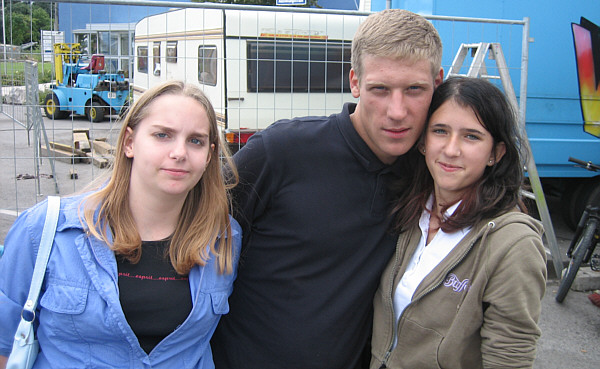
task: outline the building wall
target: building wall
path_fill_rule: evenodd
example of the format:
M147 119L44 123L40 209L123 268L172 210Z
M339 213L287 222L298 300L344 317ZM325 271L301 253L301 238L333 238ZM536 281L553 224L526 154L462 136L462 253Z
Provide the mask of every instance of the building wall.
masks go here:
M72 36L72 31L76 29L84 29L88 23L125 23L136 22L145 17L155 14L165 12L169 8L161 7L121 6L117 5L89 4L67 3L58 3L59 30L64 31L66 36L66 42L74 42ZM359 0L319 0L317 4L326 9L358 10ZM190 0L169 0L175 2L190 2Z

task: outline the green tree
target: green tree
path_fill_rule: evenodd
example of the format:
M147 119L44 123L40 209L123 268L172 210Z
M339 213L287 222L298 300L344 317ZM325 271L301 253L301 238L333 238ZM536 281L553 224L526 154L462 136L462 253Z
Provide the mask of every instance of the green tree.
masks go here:
M41 29L50 29L51 25L48 4L34 4L32 5L28 2L14 2L11 4L5 4L4 11L6 34L6 42L15 45L20 45L31 41L40 43ZM0 35L2 35L2 31L0 28Z
M194 2L208 2L228 4L236 4L251 5L276 6L276 0L191 0ZM318 4L318 0L307 0L307 4L303 7L320 7Z

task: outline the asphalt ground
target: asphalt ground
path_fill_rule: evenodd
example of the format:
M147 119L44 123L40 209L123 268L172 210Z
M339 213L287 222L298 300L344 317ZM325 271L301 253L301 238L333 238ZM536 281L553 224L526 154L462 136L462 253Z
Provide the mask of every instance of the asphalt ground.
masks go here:
M60 195L66 195L83 190L107 171L92 164L55 161L54 176L50 178L53 173L51 161L46 158L37 161L34 154L36 132L33 127L29 129L16 123L4 114L0 113L0 244L2 243L17 214L50 195L56 194L57 187ZM575 368L600 368L600 309L592 304L587 298L588 292L570 291L564 302L558 305L554 299L558 285L557 279L550 279L547 285L547 290L543 302L540 324L542 333L538 346L538 353L534 368L554 369ZM90 139L105 139L113 145L117 138L120 127L114 116L102 123L90 123L83 117L73 117L63 120L50 120L44 117L44 125L49 141L68 145L72 144L72 130L89 129ZM557 205L558 199L548 198L548 202L559 247L564 255L573 233L562 222ZM19 116L25 122L25 114L12 106L3 105L3 111L13 116ZM549 262L549 275L554 275L552 262ZM76 179L70 177L73 170L77 175ZM39 138L44 142L42 133Z
M73 130L88 129L90 139L106 139L109 143L114 144L118 136L120 126L112 115L110 120L98 123L91 123L83 117L72 117L62 120L52 120L43 118L46 136L40 128L38 135L35 127L26 128L26 118L22 108L3 105L4 114L0 114L0 243L4 240L5 236L17 213L22 211L51 195L67 195L83 190L95 180L99 178L106 172L106 168L100 168L90 163L75 163L70 159L54 160L54 170L50 159L43 157L35 160L36 135L43 146L45 143L45 135L49 142L54 142L65 145L73 145ZM19 118L24 124L19 124L5 114ZM71 179L71 172L76 173L76 179Z

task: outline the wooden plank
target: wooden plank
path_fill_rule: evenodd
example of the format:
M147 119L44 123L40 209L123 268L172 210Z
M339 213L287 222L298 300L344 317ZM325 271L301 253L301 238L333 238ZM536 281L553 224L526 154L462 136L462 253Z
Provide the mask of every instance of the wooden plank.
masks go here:
M79 163L80 159L74 155L72 151L66 151L52 146L49 150L45 145L41 145L40 153L42 157L53 158L59 161L69 163L69 164L74 163Z
M87 139L89 140L89 129L87 128L82 128L78 129L73 129L73 133L84 133Z
M85 154L91 159L93 165L97 166L99 168L103 168L107 167L110 163L109 159L104 157L100 153L93 151Z
M92 142L91 140L91 145L94 151L101 153L103 155L109 154L110 155L114 155L115 151L115 147L104 141L97 140L93 140Z
M89 158L87 158L86 153L80 150L76 149L71 146L51 141L49 144L52 149L60 150L62 152L70 153L79 160L76 161L76 163L89 163L91 162Z
M113 164L115 159L114 155L108 153L106 154L100 154L107 160L108 160L109 165L111 165Z
M74 155L80 157L85 157L86 153L69 145L59 143L50 141L49 143L50 147L59 150L72 153Z
M70 179L78 179L78 175L77 171L73 168L70 168L69 171L69 175Z
M49 143L50 147L58 150L71 152L71 153L75 154L74 150L72 146L55 142L50 141Z
M90 144L89 139L86 133L82 132L74 132L73 135L73 147L86 153L91 151L91 147Z

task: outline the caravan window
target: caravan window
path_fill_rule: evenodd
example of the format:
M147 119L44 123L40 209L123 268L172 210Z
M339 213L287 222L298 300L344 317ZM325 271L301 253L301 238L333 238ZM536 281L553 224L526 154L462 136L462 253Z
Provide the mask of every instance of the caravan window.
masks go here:
M350 42L288 41L258 41L248 40L247 45L248 56L247 60L248 76L247 86L249 92L350 92L348 76L350 69L350 52L351 46Z
M139 46L137 49L138 60L137 61L137 71L140 72L147 73L148 71L148 47L146 46Z
M167 41L166 52L166 62L169 63L177 63L177 41Z
M160 42L154 42L153 49L153 74L156 76L160 76L161 72L160 55Z
M198 50L198 81L203 84L206 84L212 86L216 86L217 82L217 51L216 46L200 46Z

